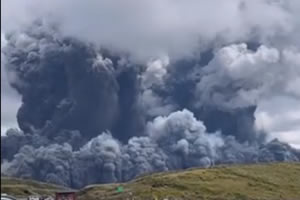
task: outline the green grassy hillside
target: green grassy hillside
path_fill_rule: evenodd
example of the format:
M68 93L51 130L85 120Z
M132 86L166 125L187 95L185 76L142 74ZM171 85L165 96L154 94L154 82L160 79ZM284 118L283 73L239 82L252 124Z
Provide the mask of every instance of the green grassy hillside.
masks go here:
M82 190L79 194L79 199L84 200L109 199L113 200L120 199L139 199L143 200L152 199L180 199L199 200L203 199L210 200L264 200L275 200L279 199L294 200L300 200L300 163L283 163L281 164L274 164L256 165L220 167L208 169L193 169L180 172L160 173L139 178L133 181L120 185L124 188L124 192L119 192L115 189L121 184L99 185L91 186Z
M77 200L96 200L105 199L109 200L126 199L144 200L151 199L164 199L173 200L178 199L199 200L203 199L208 200L300 200L300 163L279 163L277 164L241 165L229 166L225 166L208 169L193 169L177 172L158 173L141 177L127 183L119 184L91 185L80 190L77 195ZM60 187L40 183L33 181L26 181L18 179L5 178L1 178L1 192L12 194L23 195L28 193L48 194L61 189ZM117 188L121 186L118 192Z

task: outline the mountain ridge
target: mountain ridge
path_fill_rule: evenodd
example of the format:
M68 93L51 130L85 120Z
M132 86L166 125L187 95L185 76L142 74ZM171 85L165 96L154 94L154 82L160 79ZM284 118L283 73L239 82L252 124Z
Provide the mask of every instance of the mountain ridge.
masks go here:
M300 200L300 163L294 163L279 163L261 164L239 165L224 165L206 169L202 168L193 168L179 171L163 172L140 176L133 180L125 183L101 184L88 185L77 192L77 200L92 200L105 199L109 200L126 199L144 200L151 199L159 199L198 200L278 200ZM11 188L21 188L21 184L34 195L47 190L47 194L54 194L56 190L68 189L58 186L32 181L5 177L1 177L1 192L21 196L20 190L14 191Z

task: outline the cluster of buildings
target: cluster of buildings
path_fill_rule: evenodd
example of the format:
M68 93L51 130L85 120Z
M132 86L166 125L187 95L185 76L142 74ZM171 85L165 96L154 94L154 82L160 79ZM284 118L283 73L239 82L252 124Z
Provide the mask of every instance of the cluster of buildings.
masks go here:
M15 197L11 195L5 194L1 194L1 200L76 200L76 192L74 191L63 191L61 192L56 192L54 197L52 196L44 195L46 196L38 195L30 195L26 197L18 198L20 197Z

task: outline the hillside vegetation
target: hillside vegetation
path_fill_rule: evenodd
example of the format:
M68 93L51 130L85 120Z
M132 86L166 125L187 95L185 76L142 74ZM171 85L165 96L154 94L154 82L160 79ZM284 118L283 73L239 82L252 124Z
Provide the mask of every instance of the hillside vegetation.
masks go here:
M56 191L66 190L67 188L51 184L48 184L30 180L19 179L17 178L5 177L1 176L1 193L4 193L18 197L25 197L29 195L33 195L37 194L42 195L54 195Z
M108 199L112 200L121 199L138 199L142 200L153 199L178 199L199 200L203 199L208 200L275 200L279 199L294 200L300 200L300 163L283 163L281 164L274 164L235 166L226 166L208 169L192 169L180 172L159 173L139 178L128 183L122 184L96 185L85 188L79 194L79 200L89 200ZM118 192L116 188L122 185L124 192Z
M164 199L173 200L177 199L188 200L265 200L300 200L300 163L279 163L275 164L240 165L230 166L220 166L215 168L205 169L191 169L183 171L158 173L141 177L127 183L117 184L91 185L80 190L77 195L77 200L96 200L105 199L109 200L126 199L144 200L157 199L157 200ZM1 191L9 194L22 195L29 193L50 194L61 188L53 185L44 184L33 181L26 181L18 179L5 178L1 178Z

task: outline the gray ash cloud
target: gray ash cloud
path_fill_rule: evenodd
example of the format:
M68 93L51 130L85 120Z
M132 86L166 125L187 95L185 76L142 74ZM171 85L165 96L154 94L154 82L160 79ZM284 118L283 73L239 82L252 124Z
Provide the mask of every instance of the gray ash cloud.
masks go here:
M9 70L13 70L19 80L11 84L22 96L22 105L18 112L17 116L19 125L22 130L27 133L32 133L38 130L43 135L49 138L53 138L60 135L59 130L78 130L85 136L83 137L89 139L108 129L115 129L117 126L122 132L115 135L119 139L126 140L138 131L133 129L139 129L138 109L135 105L138 90L136 69L126 63L122 64L120 58L114 57L107 57L96 50L91 46L70 38L61 38L57 35L47 28L43 29L43 26L37 24L33 27L41 27L36 31L28 31L23 36L18 38L18 35L13 35L8 38L9 43L4 53L9 57L8 66Z
M22 104L17 115L20 131L11 129L1 140L1 150L2 172L8 175L39 180L78 188L90 184L126 181L143 174L152 172L183 169L191 167L209 167L224 163L247 163L289 161L300 161L300 153L288 145L277 140L267 142L265 134L256 130L254 113L256 109L255 99L263 92L267 93L279 83L269 83L261 87L260 79L269 77L258 77L252 80L251 75L258 75L257 71L243 73L242 64L252 65L247 59L250 55L263 66L272 63L276 63L280 58L276 50L262 46L252 49L245 44L224 44L225 47L210 47L205 51L199 51L201 55L174 61L164 56L142 63L136 61L124 53L116 52L70 37L64 37L57 28L46 26L42 23L36 23L21 33L12 33L7 35L7 44L3 51L7 61L5 68L16 76L10 82L22 97ZM231 62L240 59L232 68ZM288 58L294 56L291 51ZM290 62L283 57L283 62Z

